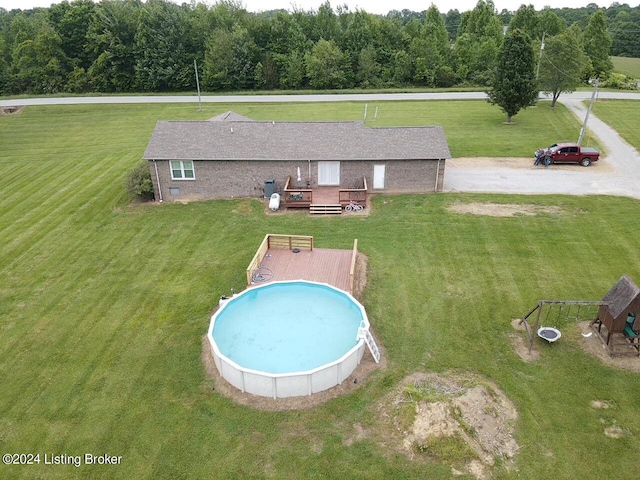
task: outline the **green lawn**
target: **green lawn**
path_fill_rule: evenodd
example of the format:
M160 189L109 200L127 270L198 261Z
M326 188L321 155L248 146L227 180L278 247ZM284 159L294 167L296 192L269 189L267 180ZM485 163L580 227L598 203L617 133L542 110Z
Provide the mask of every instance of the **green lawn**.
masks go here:
M594 104L594 113L602 120L608 124L613 128L630 144L640 151L640 101L632 101L600 99Z
M614 71L624 74L637 79L640 79L640 58L616 57L611 57L614 67Z
M552 346L541 345L541 360L524 364L510 348L511 318L522 315L540 299L600 299L624 272L640 283L640 242L636 222L640 201L622 198L599 197L452 195L374 197L371 217L311 218L303 214L264 216L264 204L250 200L128 206L123 189L124 172L140 158L157 119L205 119L230 108L256 119L360 119L362 103L277 105L215 105L200 112L192 105L101 105L30 107L18 115L0 117L0 173L3 179L0 206L0 453L106 454L123 456L120 466L0 466L0 478L277 478L445 478L452 476L448 466L410 461L402 455L387 454L373 436L345 445L356 424L374 428L377 402L409 372L428 370L472 371L490 378L502 388L518 407L517 440L521 447L515 469L498 469L496 477L533 479L630 478L636 470L640 431L638 374L615 370L584 354L570 334ZM219 295L243 288L244 270L265 233L313 234L317 247L349 249L355 237L369 260L368 286L363 299L376 334L387 351L388 368L352 394L306 411L266 412L239 406L214 391L201 363L201 340ZM524 156L551 138L563 138L580 127L562 107L530 109L517 116L518 126L502 126L500 111L484 102L380 102L378 124L443 124L455 155L488 155L492 148L501 155ZM456 202L486 201L560 206L563 213L501 218L454 214L447 207ZM617 440L604 436L603 428L615 424L626 434ZM605 400L613 406L605 411L590 407L591 400Z

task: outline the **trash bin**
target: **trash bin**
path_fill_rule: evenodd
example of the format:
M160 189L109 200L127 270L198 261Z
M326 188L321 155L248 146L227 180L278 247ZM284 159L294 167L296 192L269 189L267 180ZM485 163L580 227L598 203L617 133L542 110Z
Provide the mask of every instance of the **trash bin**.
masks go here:
M273 193L275 193L275 181L276 180L272 179L271 180L267 180L265 181L264 192L264 198L270 198Z

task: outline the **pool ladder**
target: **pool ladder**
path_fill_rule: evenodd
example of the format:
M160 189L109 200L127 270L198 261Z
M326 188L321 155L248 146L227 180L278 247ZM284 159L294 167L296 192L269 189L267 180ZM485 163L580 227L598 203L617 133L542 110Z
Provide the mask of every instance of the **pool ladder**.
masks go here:
M369 349L376 363L379 363L380 359L380 352L378 347L373 336L368 328L359 327L358 332L358 338L363 338Z

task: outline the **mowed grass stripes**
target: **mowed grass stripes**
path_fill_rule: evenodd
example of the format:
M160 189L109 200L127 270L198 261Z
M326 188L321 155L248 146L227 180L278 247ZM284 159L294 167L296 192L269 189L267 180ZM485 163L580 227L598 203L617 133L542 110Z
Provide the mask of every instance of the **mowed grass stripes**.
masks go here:
M106 454L123 456L119 466L0 466L0 478L451 478L449 466L412 460L387 450L375 434L378 401L408 373L427 370L471 371L487 376L505 391L518 407L517 440L521 447L514 467L497 469L496 478L626 478L634 470L640 424L637 413L640 385L638 374L608 368L582 351L570 338L551 346L541 345L541 360L530 364L522 362L510 347L511 319L524 314L541 298L600 299L624 272L640 283L640 238L635 230L639 201L623 198L593 197L469 195L375 196L370 217L311 218L303 214L268 216L260 201L243 200L157 205L129 204L122 186L127 169L138 161L158 119L205 119L230 109L257 119L360 119L363 104L221 105L200 111L192 105L32 107L15 116L0 117L0 173L4 179L0 205L0 453ZM314 235L317 247L350 249L355 237L369 260L368 287L363 298L376 334L386 350L389 368L354 393L305 411L264 412L237 405L214 391L201 363L201 341L219 296L244 287L246 266L266 232ZM473 151L465 141L470 122L506 130L521 157L544 141L521 134L527 121L547 129L545 136L559 138L569 134L548 125L563 125L563 110L542 106L522 113L520 125L502 126L485 102L384 102L378 122L409 124L449 123L446 132L455 152ZM448 208L456 202L505 203L560 207L560 212L504 218L457 214ZM604 428L616 424L626 433L621 439L606 438ZM479 151L489 152L491 132L485 127L485 140L474 140ZM605 412L590 407L591 400L607 400L613 407ZM352 443L356 423L371 433ZM509 146L500 144L495 151L506 153Z

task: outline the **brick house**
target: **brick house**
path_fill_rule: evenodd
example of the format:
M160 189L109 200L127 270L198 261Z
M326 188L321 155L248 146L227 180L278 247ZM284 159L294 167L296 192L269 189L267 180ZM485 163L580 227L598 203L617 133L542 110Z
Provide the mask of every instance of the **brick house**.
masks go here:
M349 189L363 188L370 193L428 193L441 191L446 160L451 155L442 127L368 127L360 122L288 122L254 121L230 111L206 121L158 121L143 157L149 162L156 200L172 201L265 196L265 182L273 184L277 193L289 188L310 190L326 187Z

